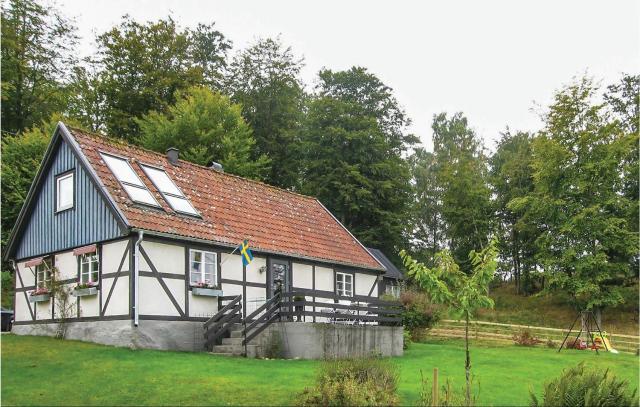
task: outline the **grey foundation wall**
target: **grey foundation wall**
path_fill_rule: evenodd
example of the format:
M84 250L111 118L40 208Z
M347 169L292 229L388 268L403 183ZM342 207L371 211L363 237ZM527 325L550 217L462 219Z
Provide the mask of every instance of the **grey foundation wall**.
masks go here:
M141 320L138 327L134 327L132 320L115 320L113 321L97 321L71 322L67 323L66 339L70 339L115 346L149 349L191 351L204 351L204 345L203 326L202 322L182 321L163 321ZM13 325L12 330L13 334L22 335L55 336L60 324L30 324L28 325Z
M403 356L403 328L387 326L356 326L320 323L280 322L272 325L251 341L248 349L249 357L265 357L271 341L280 341L282 345L282 357L308 359L343 358L377 355L388 356ZM193 351L204 351L204 339L202 322L182 321L161 321L141 320L138 327L134 327L132 320L115 320L113 321L91 321L67 323L66 339L71 339L123 347L168 350ZM19 335L55 336L59 328L58 324L13 325L12 332Z
M360 326L320 323L286 322L279 322L272 325L251 341L252 345L257 345L252 356L264 357L270 342L276 340L282 341L283 357L288 358L315 359L338 358L345 358L376 355L387 356L403 356L403 327L393 326Z

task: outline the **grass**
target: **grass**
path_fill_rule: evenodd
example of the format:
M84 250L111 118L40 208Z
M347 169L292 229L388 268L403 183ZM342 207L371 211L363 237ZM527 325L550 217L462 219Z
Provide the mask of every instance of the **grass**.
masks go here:
M318 361L290 360L262 360L220 357L201 353L168 352L110 347L74 341L64 341L43 337L23 337L2 334L1 396L3 405L282 405L291 403L299 391L313 383ZM634 385L638 382L638 358L632 355L594 354L589 351L564 351L558 355L553 349L507 346L499 347L474 343L472 349L472 365L476 384L480 384L479 403L486 405L528 405L528 389L540 391L545 381L559 374L564 367L572 366L583 360L590 366L611 370ZM402 405L414 404L419 397L421 369L429 378L433 367L439 367L441 382L450 377L454 386L462 388L464 377L464 349L461 341L417 343L401 357L393 359L400 369L399 395Z
M577 316L577 312L568 296L557 292L552 295L542 295L524 296L515 294L514 284L505 284L491 289L490 296L494 299L495 305L494 309L480 310L477 315L477 320L505 323L560 328L568 328ZM630 287L623 287L621 291L625 302L614 308L606 308L602 314L602 330L619 334L638 335L639 330L638 295L638 284Z

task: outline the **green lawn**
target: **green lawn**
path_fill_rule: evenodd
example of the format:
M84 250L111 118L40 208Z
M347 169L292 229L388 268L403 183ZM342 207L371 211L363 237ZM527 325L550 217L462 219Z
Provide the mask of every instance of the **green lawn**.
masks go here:
M297 392L313 382L317 361L287 360L260 360L220 357L204 354L125 349L40 337L21 337L2 334L1 355L2 405L171 405L240 404L245 405L290 404ZM480 387L479 402L484 405L506 405L527 404L529 388L539 390L545 380L560 373L563 368L584 361L601 369L609 368L635 385L638 381L638 358L632 355L594 354L589 351L564 351L559 354L552 349L474 344L472 350L473 372ZM433 367L439 367L442 381L449 376L457 387L463 384L464 349L461 341L431 342L413 345L404 357L394 359L399 366L401 375L399 390L402 404L411 404L418 398L420 369L429 377Z

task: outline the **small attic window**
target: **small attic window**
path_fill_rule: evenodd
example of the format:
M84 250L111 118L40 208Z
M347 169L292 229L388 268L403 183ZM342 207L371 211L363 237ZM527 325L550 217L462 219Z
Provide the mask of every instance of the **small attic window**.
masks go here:
M173 210L179 213L195 216L201 216L189 201L180 189L171 179L164 170L146 165L140 164L145 173L149 178Z
M73 208L74 204L74 172L72 171L57 176L55 179L56 201L56 212L59 212Z
M111 171L121 184L123 188L127 193L132 201L143 204L156 207L161 207L146 186L140 179L126 159L110 155L103 153L99 153Z

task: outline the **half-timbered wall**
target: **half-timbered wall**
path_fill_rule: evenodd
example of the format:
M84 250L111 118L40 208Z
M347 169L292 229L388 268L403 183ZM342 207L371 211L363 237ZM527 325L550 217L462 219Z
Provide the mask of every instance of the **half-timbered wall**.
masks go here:
M56 274L57 281L61 284L61 288L69 293L66 305L66 312L62 312L62 302L53 295L48 301L31 303L29 300L31 292L36 289L36 267L26 267L26 261L16 263L15 322L49 322L63 318L69 321L88 319L98 319L105 316L112 317L129 318L130 312L130 302L129 269L130 263L129 252L130 238L98 244L97 249L99 260L99 269L98 294L89 296L76 297L71 294L80 277L80 258L73 254L73 250L63 251L49 256Z

